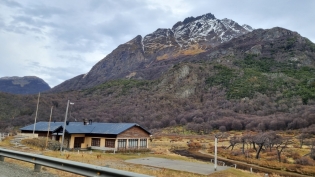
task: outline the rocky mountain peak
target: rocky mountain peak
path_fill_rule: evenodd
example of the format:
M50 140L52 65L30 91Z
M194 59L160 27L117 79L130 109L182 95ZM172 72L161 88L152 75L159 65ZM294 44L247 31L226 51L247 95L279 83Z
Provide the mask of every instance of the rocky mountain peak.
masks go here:
M181 47L186 48L197 43L202 46L213 47L230 40L236 37L247 33L253 30L249 25L242 26L232 20L226 18L221 20L217 19L210 13L205 15L196 17L196 18L192 17L186 18L183 22L179 22L174 25L172 29L175 35L176 40Z
M210 13L207 14L195 17L189 17L185 18L183 22L181 23L186 24L187 24L194 21L201 19L209 20L210 19L216 19L214 15Z
M120 45L92 68L88 74L76 77L59 85L52 89L52 91L63 91L71 89L79 89L94 86L108 80L120 78L149 78L155 78L159 75L153 77L151 71L147 73L148 68L154 67L156 62L162 61L166 61L181 57L181 56L194 55L205 51L246 33L250 32L252 28L246 24L245 28L232 20L226 19L220 20L215 18L213 14L209 13L195 17L189 17L177 23L171 28L160 28L153 32L143 37L143 38L139 35L124 44ZM156 67L158 74L168 66L164 66L162 67Z

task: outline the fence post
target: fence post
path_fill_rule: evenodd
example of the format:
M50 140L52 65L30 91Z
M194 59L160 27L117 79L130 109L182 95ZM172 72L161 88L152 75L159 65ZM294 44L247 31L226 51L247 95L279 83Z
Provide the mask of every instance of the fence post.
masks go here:
M236 163L235 166L235 170L237 166L237 165Z
M34 172L40 172L41 170L41 165L39 164L34 164Z
M250 167L250 173L252 173L252 167Z

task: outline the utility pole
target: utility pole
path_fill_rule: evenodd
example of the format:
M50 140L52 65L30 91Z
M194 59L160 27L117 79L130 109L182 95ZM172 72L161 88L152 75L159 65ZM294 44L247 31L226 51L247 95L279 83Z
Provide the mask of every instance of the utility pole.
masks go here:
M64 140L66 126L67 116L68 112L69 104L73 104L75 103L70 103L70 100L68 100L67 105L65 117L64 124L63 128L62 141L60 148L60 155L62 153Z
M48 142L48 138L50 129L50 125L52 116L53 106L51 106L51 110L50 117L49 121L47 134L46 143L46 147L45 148L47 149Z
M38 110L40 96L40 92L39 92L37 104L37 108L36 111L34 124L33 129L33 139L34 137L35 130L36 124L36 122Z
M66 112L65 118L65 122L63 123L62 134L62 138L60 148L60 155L62 153L63 143L63 141L65 137L66 124L67 120L68 111L70 100L68 100Z
M218 139L215 135L215 157L214 161L215 161L214 167L214 171L218 170L217 169L217 139Z

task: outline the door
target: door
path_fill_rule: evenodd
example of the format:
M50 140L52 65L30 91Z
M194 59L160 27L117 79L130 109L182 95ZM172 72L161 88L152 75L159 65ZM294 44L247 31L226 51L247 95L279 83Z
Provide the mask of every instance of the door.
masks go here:
M84 143L84 137L75 137L74 142L74 148L81 148L81 143Z

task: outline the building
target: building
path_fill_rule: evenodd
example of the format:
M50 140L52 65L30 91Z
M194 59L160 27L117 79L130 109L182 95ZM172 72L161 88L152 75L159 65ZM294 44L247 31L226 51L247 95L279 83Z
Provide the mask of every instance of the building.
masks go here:
M78 149L85 149L89 148L94 149L101 149L105 150L109 149L113 150L136 149L143 149L148 148L148 141L150 137L151 133L139 125L135 123L96 123L89 120L89 122L67 122L66 124L64 142L64 147L71 149L77 148ZM64 122L39 122L35 124L35 134L38 134L39 137L47 137L47 133L51 139L61 142ZM20 128L21 133L28 134L33 133L34 124Z

